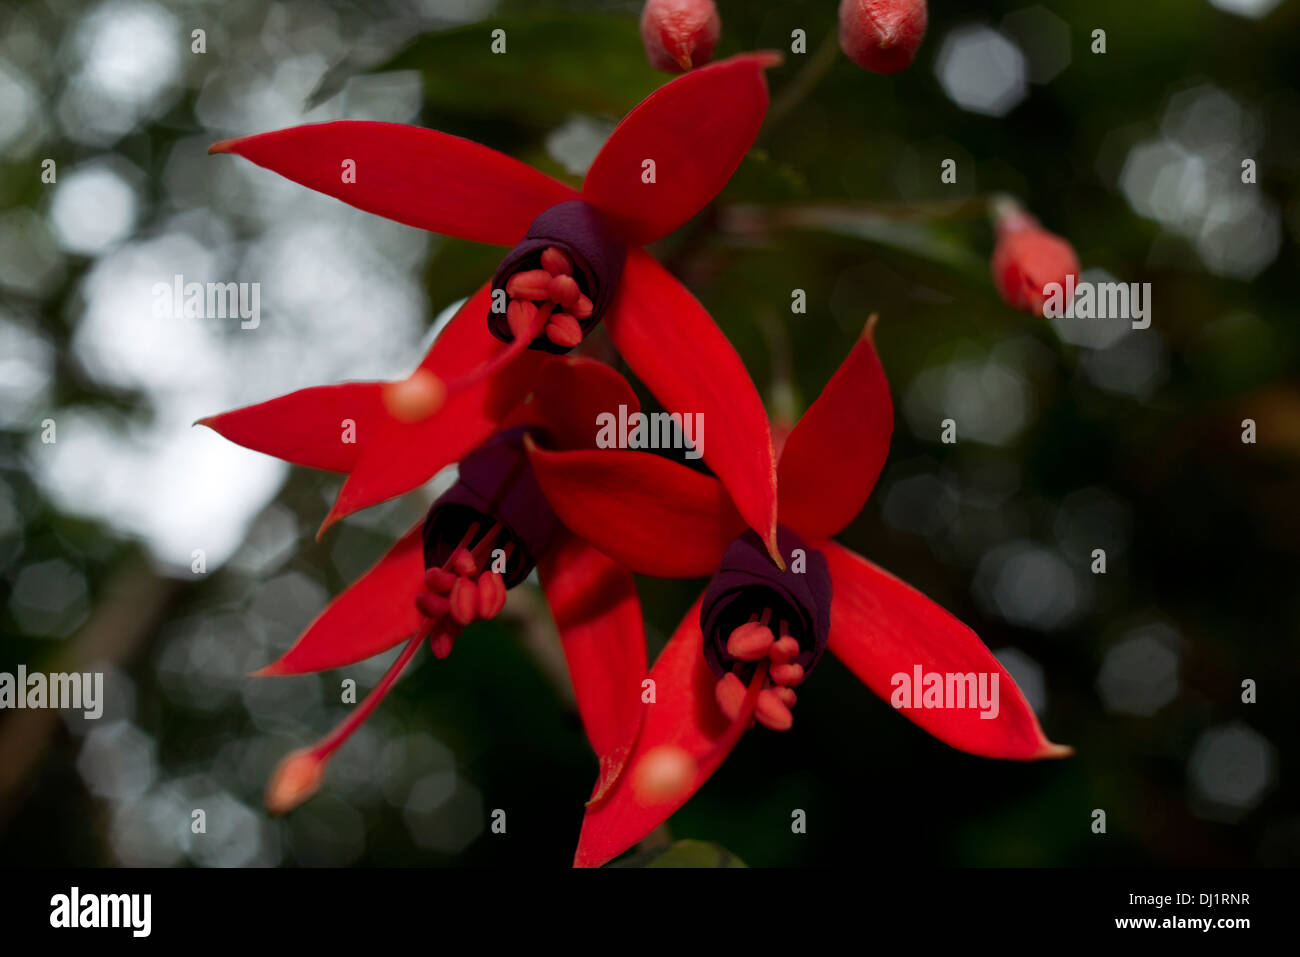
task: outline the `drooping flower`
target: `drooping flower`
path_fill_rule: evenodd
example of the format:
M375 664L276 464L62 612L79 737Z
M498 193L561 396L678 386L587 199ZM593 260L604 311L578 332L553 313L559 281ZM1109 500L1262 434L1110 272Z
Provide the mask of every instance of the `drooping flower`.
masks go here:
M579 191L486 146L429 129L393 123L344 121L308 125L217 143L209 152L232 153L364 210L444 235L512 247L490 283L475 294L448 331L458 344L438 362L422 366L411 417L456 418L452 403L500 378L522 378L516 361L523 350L562 352L575 347L602 318L624 360L667 410L727 423L703 452L705 460L726 486L749 524L775 549L774 454L759 396L734 349L694 297L641 247L672 232L707 204L725 186L759 131L769 100L763 71L780 60L775 53L755 53L722 61L673 80L649 95L622 120L593 162ZM373 481L373 463L363 462L343 490L325 525L380 499L358 492L353 477L391 495L405 490Z
M841 48L847 57L863 69L882 74L890 74L901 71L911 64L924 37L927 26L927 9L925 0L841 0L839 11L839 36Z
M719 15L714 0L647 0L640 16L640 30L648 61L654 68L672 73L685 72L708 63L719 39L721 26Z
M432 477L442 456L429 457L425 445L447 441L456 449L486 428L492 435L466 454L458 452L459 478L380 561L326 607L286 653L256 675L292 675L342 667L407 643L382 680L344 721L316 745L292 753L281 763L268 790L268 805L275 811L288 811L319 788L328 760L377 706L426 640L437 658L447 658L460 632L475 620L495 618L505 604L506 592L536 568L560 634L581 716L601 766L592 799L602 796L620 775L641 724L640 683L646 673L646 652L639 602L631 574L563 527L542 497L522 445L524 438L554 450L592 446L595 415L612 406L639 407L634 391L616 371L591 359L529 355L528 395L467 392L458 401L458 430L443 416L411 422L392 414L383 398L384 383L353 383L309 389L200 421L236 443L304 465L354 473L364 463L390 461L403 483ZM454 346L454 329L447 329L424 362L436 364L442 352Z
M1013 308L1042 316L1045 302L1051 295L1045 289L1054 283L1064 287L1068 276L1078 277L1081 269L1076 252L1068 241L1044 229L1036 218L1013 204L1004 204L998 212L996 224L997 241L991 263L994 282L1002 299Z
M638 842L691 797L734 747L753 719L775 731L791 728L797 688L807 679L828 649L880 697L894 700L900 675L982 675L1000 699L994 717L975 708L902 708L906 717L955 748L988 757L1027 760L1065 756L1070 750L1049 742L1015 682L973 632L919 592L831 539L861 510L886 460L893 423L892 402L868 325L865 334L785 440L779 463L779 545L788 565L781 570L768 558L716 479L647 453L615 450L559 452L529 447L536 475L555 512L573 531L634 572L665 577L713 576L707 589L687 614L650 671L658 689L625 772L602 800L588 807L575 860L578 866L599 866Z

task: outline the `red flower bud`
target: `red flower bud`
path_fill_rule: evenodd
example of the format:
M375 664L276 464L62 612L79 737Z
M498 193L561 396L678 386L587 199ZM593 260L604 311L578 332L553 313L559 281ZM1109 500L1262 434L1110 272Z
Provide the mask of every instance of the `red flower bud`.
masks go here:
M684 72L709 62L720 35L720 20L714 0L647 0L641 15L640 28L648 61L655 69L675 73Z
M839 35L841 48L848 58L864 69L881 74L891 74L902 70L911 64L922 41L927 27L927 11L925 0L841 0L839 11Z
M1020 210L1012 210L999 218L997 230L999 238L992 257L992 271L995 284L1002 299L1014 308L1041 316L1047 294L1044 290L1048 284L1055 283L1065 286L1067 275L1079 276L1080 263L1072 246L1064 239L1043 229L1036 219Z

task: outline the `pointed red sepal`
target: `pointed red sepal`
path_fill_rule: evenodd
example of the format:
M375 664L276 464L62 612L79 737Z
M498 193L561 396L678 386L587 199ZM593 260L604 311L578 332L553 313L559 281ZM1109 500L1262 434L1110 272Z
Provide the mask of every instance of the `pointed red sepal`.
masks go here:
M558 203L579 198L575 190L510 157L466 139L415 126L371 121L337 121L299 126L220 142L211 146L208 153L234 153L301 184L359 208L411 226L454 237L507 246L518 243L537 214Z
M548 357L535 351L519 355L505 370L452 396L438 411L418 421L409 423L388 416L382 423L373 441L367 445L345 482L317 534L318 541L331 526L352 513L408 492L429 480L442 468L455 462L502 429L535 382Z
M887 459L893 426L893 409L889 388L872 337L876 316L872 317L852 351L793 429L784 446L778 468L779 510L781 521L807 537L830 538L860 513Z
M646 253L634 249L628 256L619 292L605 323L617 348L634 372L668 411L694 416L702 426L702 457L725 487L746 523L758 533L780 564L776 548L776 467L771 431L760 396L737 352L702 306L673 276Z
M538 427L537 441L547 448L561 450L594 448L598 431L597 416L625 405L630 413L640 410L639 400L628 381L615 369L599 361L584 357L551 357L546 360L535 379L531 393L505 424L506 429L516 425L534 425Z
M647 836L698 791L736 745L749 722L729 722L714 699L717 679L704 660L698 601L689 610L650 671L656 698L647 708L641 734L621 776L602 801L587 808L574 861L574 867L600 867Z
M385 417L381 397L383 382L358 382L308 388L257 404L200 419L194 424L207 426L236 444L303 466L338 472L347 472L355 466L363 448Z
M912 683L918 665L922 674L985 674L990 691L994 674L998 680L997 717L983 718L979 707L899 707L900 714L958 750L992 758L1027 760L1067 757L1073 749L1049 742L1024 696L1009 675L974 632L924 595L850 550L833 543L820 543L831 573L833 593L829 648L877 695L887 701L905 689L893 676L904 675ZM914 703L912 698L899 698L901 705Z
M632 574L580 539L567 533L544 554L538 564L538 573L561 638L584 727L601 766L589 804L598 803L618 779L638 737L645 712L641 689L649 668L640 605Z
M667 578L702 577L713 573L730 543L745 527L718 480L658 456L643 452L613 449L563 452L546 451L527 441L532 468L547 500L561 521L572 531L635 573Z
M294 675L341 667L366 659L387 650L416 633L424 620L415 605L415 598L424 583L424 564L421 525L417 524L373 567L331 602L281 658L256 672L254 676Z
M583 198L606 214L616 225L629 245L642 245L669 234L706 206L726 185L750 147L762 123L769 102L764 70L779 63L782 57L771 51L733 57L687 73L654 91L620 122L593 162L583 183ZM654 162L652 183L647 161Z

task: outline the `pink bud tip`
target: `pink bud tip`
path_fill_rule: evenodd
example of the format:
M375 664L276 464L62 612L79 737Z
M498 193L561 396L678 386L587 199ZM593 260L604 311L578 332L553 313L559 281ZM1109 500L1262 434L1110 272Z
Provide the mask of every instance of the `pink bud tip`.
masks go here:
M847 57L863 69L882 74L891 74L901 71L911 64L924 37L927 26L927 11L925 0L841 0L839 11L839 35L841 48Z
M279 764L271 779L266 796L266 805L271 812L277 814L287 813L311 797L319 787L323 779L325 764L311 749L301 749L290 754Z
M1078 277L1081 267L1073 247L1065 240L1035 225L999 230L1001 236L995 247L991 263L994 282L1002 299L1015 309L1041 316L1048 294L1047 287L1055 282L1064 289L1069 276Z
M710 62L720 35L720 20L714 0L647 0L641 15L640 26L644 46L649 63L656 69L673 73L685 72Z
M646 806L673 800L682 794L689 787L695 772L695 763L690 754L683 749L672 745L662 745L651 749L636 765L630 779L632 790L639 802Z
M426 369L419 369L407 379L389 383L384 388L382 395L385 408L396 419L403 422L417 422L435 413L442 405L446 397L446 386L438 376Z

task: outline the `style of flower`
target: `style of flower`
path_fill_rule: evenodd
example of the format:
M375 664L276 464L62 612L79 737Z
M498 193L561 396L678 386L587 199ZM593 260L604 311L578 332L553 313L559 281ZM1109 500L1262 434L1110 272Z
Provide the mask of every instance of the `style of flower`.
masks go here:
M686 615L650 671L657 690L625 772L601 800L588 806L575 859L576 866L600 866L642 839L691 797L727 756L753 720L777 731L791 728L797 692L828 648L882 699L895 698L895 676L926 673L997 676L1001 702L994 717L970 707L906 708L903 715L954 748L989 757L1022 760L1062 757L1071 749L1050 743L1014 681L974 633L930 599L832 539L861 510L886 461L893 422L892 402L868 323L864 335L784 441L778 466L779 545L788 567L775 567L716 479L648 453L616 450L557 451L528 446L535 473L549 503L566 526L633 572L664 577L713 576L705 592Z

